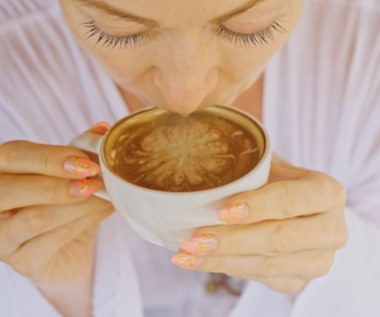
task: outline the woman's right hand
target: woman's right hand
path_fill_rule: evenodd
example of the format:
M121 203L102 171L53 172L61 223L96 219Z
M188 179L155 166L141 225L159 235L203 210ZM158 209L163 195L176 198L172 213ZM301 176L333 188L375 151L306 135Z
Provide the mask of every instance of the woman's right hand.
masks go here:
M72 147L45 145L22 141L13 141L0 145L0 260L10 265L16 271L32 280L41 289L67 290L72 289L84 282L91 281L93 270L93 262L95 235L98 224L113 212L113 208L110 202L91 196L94 192L103 187L102 181L93 177L99 173L99 166L89 160L86 154Z

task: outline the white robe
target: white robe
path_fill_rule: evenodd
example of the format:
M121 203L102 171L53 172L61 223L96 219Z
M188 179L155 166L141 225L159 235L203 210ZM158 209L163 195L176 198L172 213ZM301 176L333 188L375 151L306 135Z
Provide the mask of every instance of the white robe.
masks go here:
M182 270L170 264L171 252L144 242L132 232L116 213L102 223L97 238L96 268L93 304L95 317L118 316L145 317L328 317L380 317L380 28L380 0L306 0L306 6L301 20L289 42L268 64L265 73L263 121L270 134L274 151L295 165L325 172L339 179L349 191L346 214L350 237L347 245L338 252L332 269L327 276L313 280L297 297L273 291L258 283L249 281L241 297L237 298L222 292L215 295L208 295L203 288L208 274ZM114 84L101 66L78 47L64 23L56 2L43 0L0 0L0 142L16 139L23 139L52 144L67 144L72 137L99 121L114 122L129 112ZM27 316L54 317L60 315L43 297L28 279L18 274L7 265L0 263L0 317Z

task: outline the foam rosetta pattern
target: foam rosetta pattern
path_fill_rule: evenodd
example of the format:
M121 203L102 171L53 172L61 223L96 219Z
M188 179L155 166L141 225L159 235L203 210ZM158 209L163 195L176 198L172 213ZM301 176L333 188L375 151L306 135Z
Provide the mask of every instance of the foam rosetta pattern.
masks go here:
M259 160L259 155L255 138L246 129L227 119L200 112L186 117L171 113L163 115L148 123L135 124L126 128L119 136L111 154L110 166L116 173L130 182L143 187L164 191L181 192L203 190L224 185L239 178L251 170Z

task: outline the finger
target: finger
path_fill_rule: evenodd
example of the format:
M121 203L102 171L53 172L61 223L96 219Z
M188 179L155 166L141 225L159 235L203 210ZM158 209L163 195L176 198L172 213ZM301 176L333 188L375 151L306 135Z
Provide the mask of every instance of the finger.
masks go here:
M277 256L264 256L258 255L236 256L226 256L197 258L191 255L184 253L180 253L175 256L173 262L177 265L186 269L194 269L199 271L219 273L225 273L229 275L242 277L245 279L263 279L285 277L292 277L309 278L326 275L332 266L335 252L330 250L321 252L313 251L305 251Z
M60 146L45 145L24 141L12 141L0 145L0 173L17 174L38 174L58 177L63 178L82 178L96 175L100 173L100 169L97 164L89 160L87 155L76 148Z
M299 216L310 215L327 211L332 209L343 208L346 198L346 193L344 188L335 180L321 173L311 172L299 180L273 182L257 190L246 192L232 198L227 202L226 207L218 215L219 219L228 223L235 224L239 223L243 224L250 223L255 223L270 219L282 219L293 218Z
M0 230L0 258L13 253L23 244L35 237L68 223L99 211L108 209L112 207L111 203L95 197L91 197L90 199L80 203L68 205L58 205L38 206L28 207L22 209L10 219L4 223Z
M26 206L56 204L65 204L83 201L98 190L104 187L102 180L90 178L78 180L72 180L36 175L2 175L0 178L0 212Z
M98 224L112 213L114 209L111 208L86 216L67 224L39 236L27 242L13 254L5 259L3 260L9 264L18 272L23 275L27 276L32 279L38 275L47 266L49 261L66 245L75 239L87 230Z
M299 292L307 285L310 280L310 279L295 277L281 277L279 278L270 278L266 279L256 278L255 280L265 285L273 290L280 292L291 293L295 293Z
M343 214L331 212L308 217L301 217L287 220L275 221L267 221L255 224L206 227L198 229L190 239L183 242L181 246L181 250L191 254L200 255L225 256L258 254L269 255L274 255L295 252L295 251L317 249L317 250L330 249L338 249L345 245L348 236Z
M0 226L1 226L5 224L7 220L11 219L17 212L17 210L5 210L7 211L0 212Z
M109 123L102 121L104 122L99 122L93 125L88 131L94 133L102 135L106 133L111 127Z

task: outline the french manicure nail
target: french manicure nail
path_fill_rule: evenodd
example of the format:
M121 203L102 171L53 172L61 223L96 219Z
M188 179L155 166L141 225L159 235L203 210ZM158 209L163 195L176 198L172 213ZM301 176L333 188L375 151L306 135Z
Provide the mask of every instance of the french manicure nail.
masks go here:
M104 188L104 184L102 180L100 179L85 179L81 180L74 180L70 181L69 192L74 196L85 197L89 196L93 194L97 191L103 188Z
M195 256L184 253L178 253L171 259L171 263L182 268L186 269L190 269L195 268L202 264L203 263L203 259Z
M194 236L187 240L183 241L181 245L181 249L186 252L192 254L201 255L205 255L209 253L217 247L217 239L212 235L197 235L199 236Z
M249 208L247 204L243 203L241 203L241 204L230 207L225 208L219 212L217 216L219 220L223 221L229 224L237 224L241 223L244 219L248 217L249 213Z
M64 170L70 174L71 175L79 177L89 177L94 176L100 173L100 169L99 165L94 162L90 161L89 159L73 156L69 156L64 160L63 164Z

